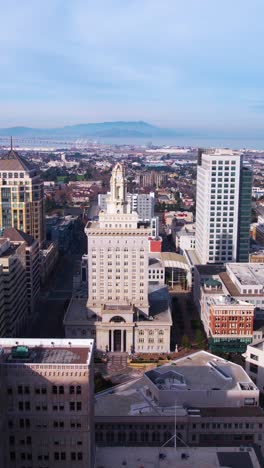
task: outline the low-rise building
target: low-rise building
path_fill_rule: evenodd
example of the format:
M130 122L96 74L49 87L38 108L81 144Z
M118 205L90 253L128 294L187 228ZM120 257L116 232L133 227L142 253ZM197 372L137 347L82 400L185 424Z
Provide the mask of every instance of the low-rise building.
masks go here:
M182 254L187 250L195 250L195 225L192 224L188 225L188 224L178 227L176 219L175 221L172 225L172 237L175 243L176 251Z
M264 265L264 250L262 250L254 252L249 255L249 259L250 263L263 263Z
M251 342L253 334L254 306L244 301L239 301L231 297L217 294L206 294L206 283L205 286L205 297L203 299L201 318L203 322L205 330L208 336L209 346L212 351L222 351L241 352L245 351L247 344Z
M204 351L200 351L186 357L173 361L169 364L147 372L142 378L120 386L114 390L96 395L95 404L95 430L96 442L98 446L153 446L174 445L174 436L176 432L178 446L221 446L232 445L236 446L247 445L255 443L263 450L264 444L263 436L264 418L263 410L259 406L259 390L246 373L241 367Z
M89 468L94 467L95 448L94 443L93 381L93 340L40 339L5 339L0 339L0 401L5 403L1 409L2 424L0 426L0 448L3 455L1 467L5 468L26 466L34 467L47 466L51 468L59 466L66 468L74 466Z
M222 275L227 275L224 271L225 267L218 265L197 265L194 270L194 286L193 291L194 301L198 309L207 336L209 340L210 349L213 351L219 350L229 352L244 352L248 343L252 342L253 336L253 332L255 309L254 304L250 303L241 297L233 296L227 292L222 280Z
M232 296L238 300L247 301L255 306L255 319L264 319L264 263L230 263L226 265L226 272L221 273L220 277L223 287L224 294Z
M177 450L173 447L162 447L156 450L151 447L102 447L97 451L96 462L95 468L110 468L122 466L134 467L139 466L143 467L176 468L219 468L225 466L232 466L261 468L263 465L262 457L251 446L245 447L215 447L187 447L179 446L180 439L176 442Z

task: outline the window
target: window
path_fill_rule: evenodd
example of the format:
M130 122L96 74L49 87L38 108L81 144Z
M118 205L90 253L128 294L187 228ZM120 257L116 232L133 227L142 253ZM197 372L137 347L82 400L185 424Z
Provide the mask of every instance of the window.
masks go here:
M250 371L256 374L258 373L258 366L254 364L250 363Z
M75 411L75 402L71 402L70 401L69 406L70 411Z

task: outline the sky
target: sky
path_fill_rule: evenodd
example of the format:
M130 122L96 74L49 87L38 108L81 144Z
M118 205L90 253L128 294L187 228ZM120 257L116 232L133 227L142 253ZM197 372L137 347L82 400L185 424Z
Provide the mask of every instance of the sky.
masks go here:
M264 0L33 0L0 0L0 127L6 127L18 125L53 127L79 123L121 120L144 120L160 127L217 131L262 133L264 117Z

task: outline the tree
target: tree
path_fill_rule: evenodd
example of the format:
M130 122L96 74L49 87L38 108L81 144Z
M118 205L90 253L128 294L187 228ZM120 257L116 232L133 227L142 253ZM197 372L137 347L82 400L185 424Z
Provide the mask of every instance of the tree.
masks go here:
M54 199L48 198L45 201L45 212L48 212L46 213L53 211L56 207L56 203Z
M87 180L91 179L92 178L92 174L91 170L87 169L84 175L84 179Z
M195 333L195 340L198 347L199 348L203 348L204 346L205 341L202 331L199 329L197 329Z
M182 336L181 343L182 347L185 348L189 349L190 347L190 341L187 335L186 334Z

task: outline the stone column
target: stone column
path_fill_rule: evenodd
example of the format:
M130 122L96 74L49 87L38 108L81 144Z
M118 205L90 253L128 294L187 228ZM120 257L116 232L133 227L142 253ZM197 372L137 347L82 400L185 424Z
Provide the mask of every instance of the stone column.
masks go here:
M124 350L124 342L123 335L124 331L121 329L121 352L125 351Z
M114 331L112 328L111 343L111 351L114 352Z

